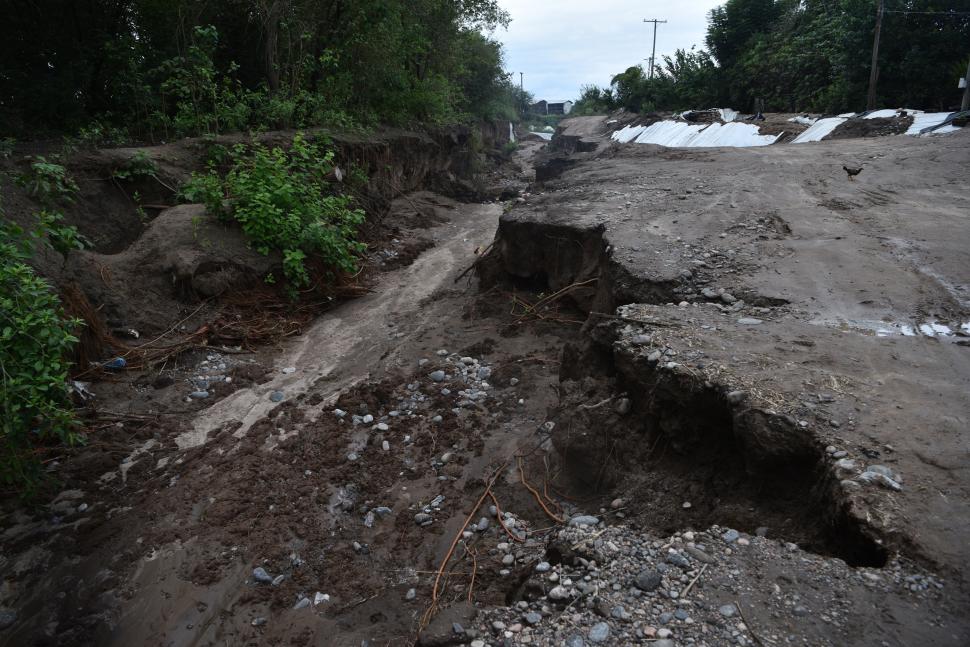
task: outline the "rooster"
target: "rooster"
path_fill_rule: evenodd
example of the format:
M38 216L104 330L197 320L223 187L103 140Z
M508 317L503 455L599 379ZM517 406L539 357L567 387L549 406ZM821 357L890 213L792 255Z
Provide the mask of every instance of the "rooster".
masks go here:
M844 165L842 167L847 174L850 181L856 176L862 172L863 168L861 167L848 167Z

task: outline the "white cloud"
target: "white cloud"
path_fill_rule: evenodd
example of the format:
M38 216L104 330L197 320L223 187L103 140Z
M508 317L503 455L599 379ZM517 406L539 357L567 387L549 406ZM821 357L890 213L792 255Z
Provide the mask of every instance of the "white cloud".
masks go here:
M678 2L619 0L560 0L556 2L540 2L536 0L500 0L501 5L511 14L513 21L508 30L493 35L505 44L506 68L518 83L520 71L525 74L525 88L538 99L575 99L584 84L608 85L611 77L638 63L646 64L651 52L653 26L642 19L666 19L668 23L659 25L657 35L657 60L679 48L703 47L708 11L725 0L682 0Z

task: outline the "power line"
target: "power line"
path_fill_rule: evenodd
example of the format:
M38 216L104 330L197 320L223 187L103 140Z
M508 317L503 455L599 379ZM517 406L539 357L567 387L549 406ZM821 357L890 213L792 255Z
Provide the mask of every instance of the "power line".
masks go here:
M649 78L653 78L655 63L656 42L657 26L659 24L666 24L667 20L648 19L644 19L643 23L653 23L653 44L652 53L649 64Z

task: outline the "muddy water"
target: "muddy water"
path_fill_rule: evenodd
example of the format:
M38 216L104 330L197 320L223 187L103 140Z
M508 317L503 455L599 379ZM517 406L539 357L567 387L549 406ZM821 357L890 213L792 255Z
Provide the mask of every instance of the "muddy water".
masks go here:
M304 394L315 384L323 380L331 382L332 396L317 405L311 416L333 403L340 391L374 375L408 338L433 322L440 314L423 307L423 301L447 284L457 269L470 265L475 259L475 248L485 248L493 237L502 208L500 203L479 205L461 205L452 218L452 222L436 230L439 239L435 247L422 255L410 266L386 275L368 296L356 300L317 321L308 332L283 350L276 362L276 376L266 383L237 391L199 414L190 430L176 438L179 448L184 450L204 444L210 433L227 425L237 426L235 433L238 438L244 436L255 422L263 418L282 403ZM391 316L405 322L389 340L388 323ZM281 402L272 402L271 395L279 390L285 396ZM284 374L281 369L295 366L296 372Z

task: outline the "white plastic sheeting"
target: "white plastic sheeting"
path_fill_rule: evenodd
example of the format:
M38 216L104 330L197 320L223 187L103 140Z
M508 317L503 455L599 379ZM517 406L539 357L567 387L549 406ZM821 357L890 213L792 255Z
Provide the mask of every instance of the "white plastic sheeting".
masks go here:
M613 133L612 140L622 143L633 142L643 144L654 144L674 148L709 147L752 147L769 145L775 142L779 136L771 135L760 135L757 125L741 123L730 123L694 124L669 120L656 122L649 126L628 126Z
M723 122L730 123L736 121L739 116L739 113L729 108L720 108L719 111L720 116Z
M792 142L794 144L819 141L833 132L836 128L848 119L845 117L840 116L820 119L796 137Z
M949 112L932 113L910 110L914 117L913 123L906 133L908 135L919 135L923 129L936 126L942 123L953 113ZM951 125L947 125L932 131L935 134L952 133L960 129Z
M887 118L891 118L897 116L899 111L892 109L883 109L881 110L877 110L865 115L864 119Z
M819 119L803 116L798 116L788 119L789 123L790 122L796 123L807 126L811 126L816 123Z

